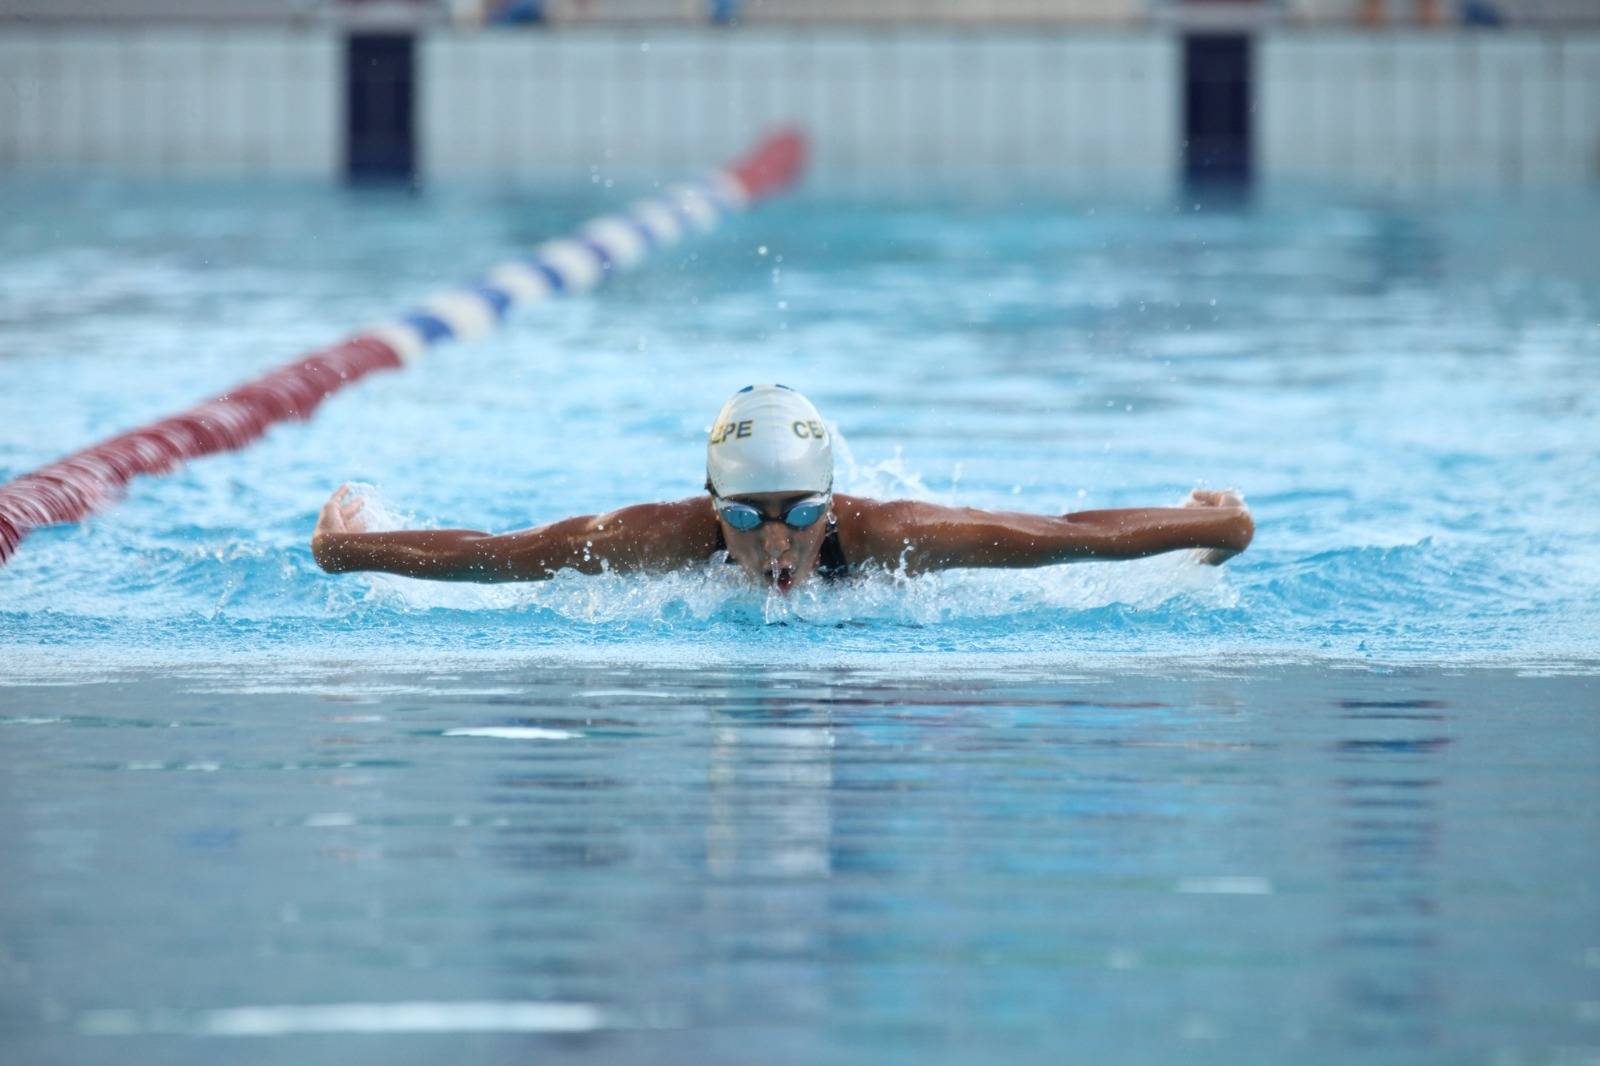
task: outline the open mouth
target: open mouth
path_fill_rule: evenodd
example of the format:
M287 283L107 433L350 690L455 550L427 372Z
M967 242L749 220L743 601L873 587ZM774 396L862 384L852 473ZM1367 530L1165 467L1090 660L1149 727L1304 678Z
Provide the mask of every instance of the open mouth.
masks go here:
M794 584L794 568L785 566L775 566L767 571L766 575L769 586L775 588L781 593L788 593Z

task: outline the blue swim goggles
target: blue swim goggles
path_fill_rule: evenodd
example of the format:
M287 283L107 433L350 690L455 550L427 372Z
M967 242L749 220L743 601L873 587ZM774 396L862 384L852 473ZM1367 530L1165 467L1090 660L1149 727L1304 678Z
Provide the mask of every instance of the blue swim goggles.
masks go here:
M755 530L768 521L782 521L791 528L802 529L812 526L828 511L831 501L831 494L820 493L793 502L784 510L779 518L769 518L763 511L749 504L727 500L713 496L713 505L717 512L733 529L743 532Z

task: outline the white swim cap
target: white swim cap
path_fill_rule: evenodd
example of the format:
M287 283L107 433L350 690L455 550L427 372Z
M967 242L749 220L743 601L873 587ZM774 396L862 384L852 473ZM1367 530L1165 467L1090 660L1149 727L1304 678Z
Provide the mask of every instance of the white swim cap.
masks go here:
M752 385L734 394L722 408L712 426L707 449L707 484L720 497L773 492L827 492L832 486L833 464L830 435L815 407L801 394L783 385Z

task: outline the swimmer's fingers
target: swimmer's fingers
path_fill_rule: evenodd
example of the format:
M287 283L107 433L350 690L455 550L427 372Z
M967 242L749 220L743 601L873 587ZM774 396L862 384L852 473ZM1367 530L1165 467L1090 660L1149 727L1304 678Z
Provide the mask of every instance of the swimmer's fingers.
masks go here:
M363 504L360 498L348 504L344 502L350 490L349 484L341 485L320 508L315 533L351 531L351 520Z
M1195 489L1183 506L1190 507L1222 507L1241 508L1245 506L1242 496L1235 490L1230 489L1214 490Z
M357 497L351 503L340 505L341 518L348 532L365 532L367 525L365 519L358 517L365 504L365 497Z
M342 531L342 518L338 512L338 505L335 497L330 497L322 506L319 512L313 535L330 532L337 532Z

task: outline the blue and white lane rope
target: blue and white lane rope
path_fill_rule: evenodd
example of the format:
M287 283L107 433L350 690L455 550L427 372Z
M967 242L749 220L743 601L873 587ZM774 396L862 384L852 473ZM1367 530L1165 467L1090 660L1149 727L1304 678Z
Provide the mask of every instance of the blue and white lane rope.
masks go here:
M477 282L438 293L411 312L372 328L368 334L392 347L403 363L410 363L435 344L451 339L468 340L490 333L513 308L529 306L556 296L582 294L600 285L611 272L628 270L643 261L651 251L672 247L692 232L709 232L727 215L744 211L753 198L732 170L721 170L699 181L674 185L658 197L637 201L621 213L599 217L584 225L573 237L544 242L527 255L495 265Z
M199 456L244 448L281 420L310 418L325 397L376 370L401 368L444 339L472 339L488 332L514 307L530 305L554 296L589 291L613 272L635 266L653 249L675 244L690 232L711 230L724 217L792 184L803 166L807 147L799 132L788 130L769 137L747 156L699 181L676 186L623 212L591 221L570 238L545 243L526 256L497 265L476 283L442 292L409 313L297 359L182 412L114 436L0 486L0 566L9 561L29 532L44 525L78 521L114 500L134 476L166 473Z

